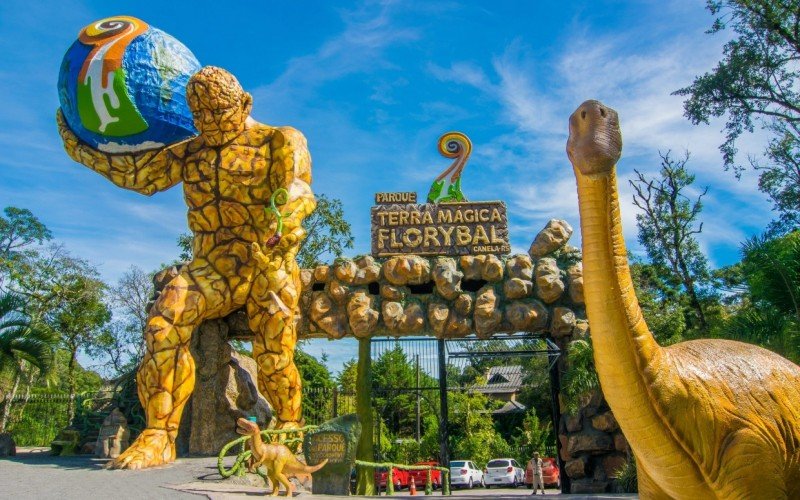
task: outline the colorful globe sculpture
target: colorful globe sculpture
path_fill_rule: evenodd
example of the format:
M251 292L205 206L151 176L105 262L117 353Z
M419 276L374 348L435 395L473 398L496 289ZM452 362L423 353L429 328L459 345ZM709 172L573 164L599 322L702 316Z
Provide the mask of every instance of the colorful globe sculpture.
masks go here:
M197 134L185 96L186 85L190 77L201 68L195 56L178 40L138 19L126 15L99 20L85 27L63 58L58 83L60 105L68 125L81 140L104 152L136 152L159 147L182 140Z

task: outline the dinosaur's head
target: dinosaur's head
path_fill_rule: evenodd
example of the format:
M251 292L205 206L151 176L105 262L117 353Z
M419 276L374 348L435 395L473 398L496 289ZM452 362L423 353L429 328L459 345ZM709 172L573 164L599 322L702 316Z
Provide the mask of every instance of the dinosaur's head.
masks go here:
M568 156L575 169L584 175L608 174L621 156L622 140L617 112L595 100L587 100L579 106L569 119L569 137L566 148Z
M188 104L193 116L195 126L208 144L213 145L221 145L231 140L243 131L252 107L252 98L250 94L245 92L235 77L227 71L218 67L206 66L192 76L187 85L186 95Z
M260 428L256 423L240 417L237 421L237 425L236 432L241 435L250 436L254 435L260 432Z

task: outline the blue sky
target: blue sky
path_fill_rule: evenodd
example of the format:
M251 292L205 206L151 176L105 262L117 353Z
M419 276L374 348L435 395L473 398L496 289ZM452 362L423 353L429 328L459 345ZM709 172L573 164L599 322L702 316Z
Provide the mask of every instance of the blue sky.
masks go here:
M203 65L219 65L231 71L254 97L253 117L268 124L295 126L307 136L314 163L314 190L342 200L357 241L353 254L369 253L369 209L376 191L416 191L424 197L432 179L449 163L436 152L436 139L447 130L460 130L473 139L473 155L463 174L463 190L470 200L506 200L513 250L524 253L535 235L550 218L565 218L577 229L572 243L580 243L574 176L564 151L568 115L585 99L596 98L619 111L625 146L619 168L626 241L637 253L635 214L627 181L635 169L653 173L659 168L658 150L691 151L689 166L697 175L697 188L708 185L700 242L715 267L737 261L739 242L763 229L773 216L750 171L739 181L723 170L717 146L723 141L722 122L693 127L682 115L681 98L669 95L718 62L725 35L705 35L712 21L702 2L541 1L443 2L424 1L335 3L322 1L260 2L29 1L6 0L0 4L0 194L0 204L30 208L72 252L92 261L111 282L132 264L149 270L177 257L176 237L187 229L180 187L149 198L116 188L105 179L70 160L62 150L55 127L56 83L61 57L85 24L110 15L131 14L173 35L189 47ZM353 343L317 341L307 347L314 353L329 352L333 369L357 352ZM765 139L759 132L742 138L741 155L760 155Z

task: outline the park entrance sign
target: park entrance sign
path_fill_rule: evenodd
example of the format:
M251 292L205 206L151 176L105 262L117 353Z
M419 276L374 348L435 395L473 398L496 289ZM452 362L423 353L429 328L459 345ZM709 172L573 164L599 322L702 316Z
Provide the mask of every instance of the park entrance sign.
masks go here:
M416 193L377 193L375 197L376 205L371 210L372 242L372 256L385 257L408 254L431 256L442 255L458 256L465 255L510 254L506 208L502 201L468 202L460 190L460 176L471 150L471 143L465 135L458 132L448 132L439 139L439 150L445 156L456 160L434 181L425 204L416 204Z
M405 254L428 255L459 255L506 254L510 252L505 203L498 201L490 202L463 202L436 204L377 205L371 209L372 228L372 256L383 257Z

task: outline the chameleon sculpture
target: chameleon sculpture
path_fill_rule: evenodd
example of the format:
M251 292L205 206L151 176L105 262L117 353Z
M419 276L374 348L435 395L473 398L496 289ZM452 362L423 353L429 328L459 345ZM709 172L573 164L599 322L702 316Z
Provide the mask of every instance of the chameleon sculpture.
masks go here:
M454 159L451 165L438 176L432 184L427 197L427 203L452 202L460 202L467 201L461 190L461 175L471 153L472 145L468 137L461 132L448 132L440 137L438 143L438 150L443 156Z
M615 170L622 144L617 113L596 101L586 101L570 116L567 149L577 179L582 233L584 291L596 365L603 392L635 454L641 498L748 498L800 498L800 367L771 352L748 344L722 340L696 340L662 348L656 343L643 318L633 288L622 231Z
M254 422L239 417L237 421L237 433L250 437L249 444L253 460L249 467L251 472L256 470L259 466L264 465L273 488L272 496L277 496L279 492L279 485L283 485L286 490L286 497L293 497L293 485L288 479L286 474L311 474L319 470L327 464L327 459L314 466L308 466L299 462L289 448L281 444L263 443L259 426Z
M57 122L68 155L120 186L149 196L183 182L190 229L194 232L193 259L164 289L149 314L145 335L146 351L137 375L138 394L146 413L147 426L134 443L110 465L116 468L145 468L175 460L175 442L182 411L194 387L194 362L188 348L191 334L203 320L221 317L245 306L254 335L253 354L258 366L258 387L272 405L280 428L297 428L301 420L301 382L294 360L300 286L299 270L294 257L305 234L300 222L316 208L311 188L311 162L304 136L295 129L259 124L250 117L252 99L229 72L216 67L205 67L190 78L185 94L199 135L183 142L135 154L101 152L76 138L59 110ZM281 212L275 210L276 193L284 194Z

